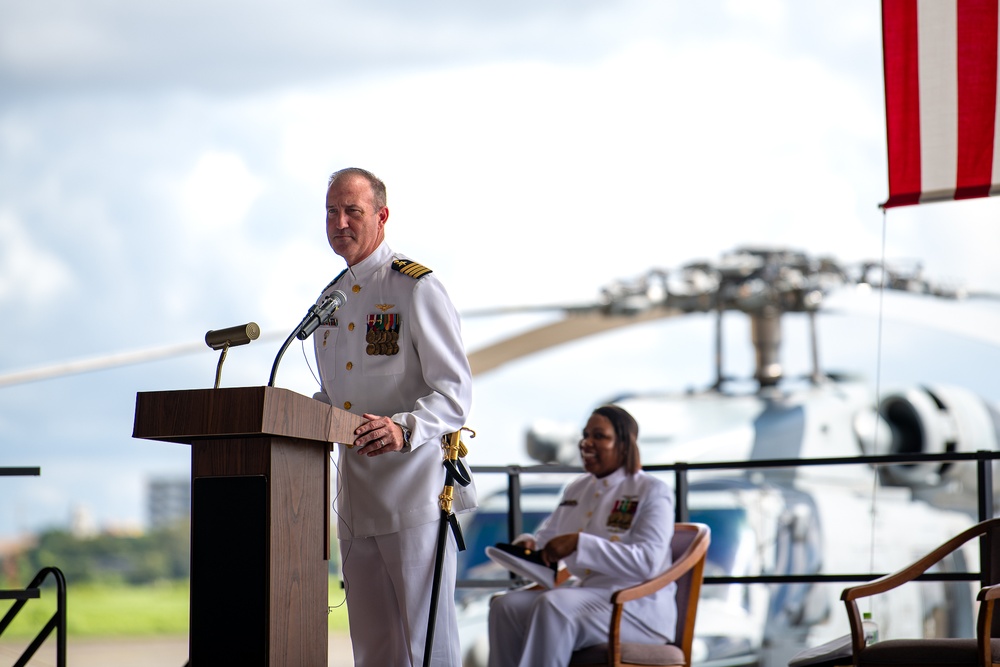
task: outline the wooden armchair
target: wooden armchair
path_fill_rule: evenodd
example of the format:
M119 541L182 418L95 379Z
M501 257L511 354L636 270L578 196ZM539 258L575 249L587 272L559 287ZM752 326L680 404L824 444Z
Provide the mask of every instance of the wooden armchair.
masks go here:
M694 523L677 523L671 545L673 561L671 567L656 577L636 586L616 591L612 596L613 609L610 622L608 642L574 652L569 667L589 665L605 665L612 667L635 665L658 666L690 666L695 622L705 560L710 540L710 531L706 525ZM624 603L656 592L672 582L676 582L677 623L674 643L657 645L624 643L620 641L619 628Z
M884 640L865 647L861 616L856 600L891 590L916 578L945 557L972 539L1000 529L1000 517L976 524L943 544L927 555L905 568L862 585L846 588L841 597L847 608L851 631L853 662L856 667L934 667L995 667L1000 661L1000 639L992 639L991 634L994 601L1000 596L1000 585L983 588L978 595L979 607L976 639L953 638Z

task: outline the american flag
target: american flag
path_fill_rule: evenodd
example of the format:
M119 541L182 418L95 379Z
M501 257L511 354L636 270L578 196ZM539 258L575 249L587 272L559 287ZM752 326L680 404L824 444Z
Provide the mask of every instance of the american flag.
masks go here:
M1000 194L1000 115L997 102L998 80L998 37L1000 22L997 0L882 0L884 66L889 180L889 197L883 208L946 200L974 198Z

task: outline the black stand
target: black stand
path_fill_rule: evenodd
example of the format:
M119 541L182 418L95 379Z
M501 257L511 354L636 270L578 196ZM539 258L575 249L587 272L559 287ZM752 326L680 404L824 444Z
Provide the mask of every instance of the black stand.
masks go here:
M449 435L448 455L444 462L446 473L445 485L441 497L441 517L438 534L428 622L423 660L423 667L429 667L432 653L436 617L440 595L440 586L447 536L449 527L453 531L459 551L464 551L466 547L459 522L451 507L455 482L464 487L472 481L468 470L458 457L461 431Z

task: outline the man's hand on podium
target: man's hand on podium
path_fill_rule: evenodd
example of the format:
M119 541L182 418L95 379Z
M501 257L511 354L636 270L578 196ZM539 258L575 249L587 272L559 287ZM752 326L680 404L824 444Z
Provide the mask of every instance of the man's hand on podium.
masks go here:
M365 413L363 417L367 421L355 430L356 438L354 442L354 447L360 447L357 453L371 457L402 450L404 444L404 438L402 428L387 417Z

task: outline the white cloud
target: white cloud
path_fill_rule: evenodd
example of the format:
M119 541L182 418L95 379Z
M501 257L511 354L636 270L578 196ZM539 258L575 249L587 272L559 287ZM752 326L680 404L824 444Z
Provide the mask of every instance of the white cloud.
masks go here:
M754 24L768 28L777 29L785 27L788 16L788 4L779 0L726 0L725 7L728 14L735 18L746 20Z
M890 209L886 213L886 243L896 256L903 257L923 267L928 277L944 280L973 289L984 290L1000 293L1000 268L991 249L1000 248L1000 198L993 197L955 202L946 202Z
M318 223L315 241L295 238L271 250L261 276L261 288L257 299L264 321L259 322L262 326L278 328L285 327L289 330L300 321L315 298L319 296L320 290L342 270L343 262L323 240Z
M233 153L209 150L201 155L193 168L180 185L179 192L179 202L183 221L190 230L210 232L217 231L234 231L245 219L254 202L263 190L263 184L249 170L241 157Z
M400 1L375 2L303 0L242 3L231 0L181 0L153 5L122 0L104 0L83 4L69 0L38 0L28 3L7 2L0 28L0 76L25 91L52 91L66 88L157 91L166 89L210 92L260 90L319 81L348 81L416 67L430 69L454 62L481 63L509 60L511 55L569 60L588 57L642 34L654 33L675 10L666 3L622 0L611 5L602 2L542 3L522 0L501 5L448 1L417 5Z
M70 5L65 5L59 15L43 14L21 22L7 21L7 29L0 29L0 61L17 70L41 72L55 70L64 66L76 68L107 66L116 54L112 45L115 40L102 26L92 21L82 12L76 13Z
M46 301L73 286L73 273L69 266L56 255L50 252L30 234L23 223L10 210L0 210L0 303L6 302L10 306L18 304L31 308L41 301Z
M595 296L599 285L656 267L676 267L693 259L712 258L741 244L778 245L853 261L880 256L882 217L877 205L885 195L882 100L871 98L869 79L879 79L875 58L864 77L851 76L815 55L791 57L772 41L707 39L680 43L642 41L596 63L566 64L519 62L413 73L282 98L275 120L282 130L280 169L311 193L317 212L328 172L348 164L369 167L388 181L391 212L389 242L445 275L461 278L447 282L460 307L581 300ZM512 295L508 285L489 276L514 260L531 269L533 287ZM911 253L909 244L890 243L888 257Z

